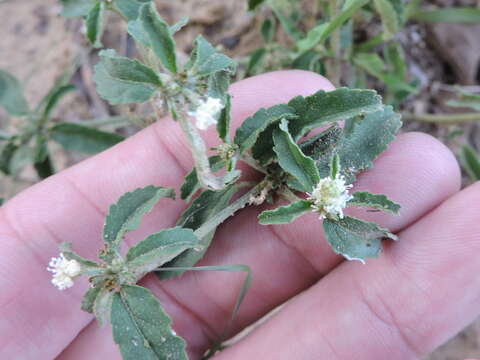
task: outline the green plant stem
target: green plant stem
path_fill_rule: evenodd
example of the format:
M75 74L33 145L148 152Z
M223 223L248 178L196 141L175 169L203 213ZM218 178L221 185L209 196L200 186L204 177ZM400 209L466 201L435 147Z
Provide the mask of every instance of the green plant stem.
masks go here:
M217 214L211 218L193 233L200 239L204 237L211 232L232 215L239 210L245 207L251 201L252 197L256 196L266 184L266 181L264 180L251 189L227 207Z
M441 124L455 124L460 123L480 121L480 112L474 113L464 113L444 115L445 114L420 114L402 113L402 119L406 121L414 121L427 122Z
M207 153L207 148L201 136L194 125L188 120L187 116L183 112L179 112L178 117L178 121L180 124L182 129L186 135L192 152L199 182L205 188L215 190L221 190L225 185L224 178L215 176L211 170Z
M330 38L330 49L333 55L333 59L328 63L328 77L331 82L336 86L340 86L340 72L341 44L341 37L340 26L338 29L334 30ZM333 19L337 17L339 13L339 0L329 0L330 4L330 19Z
M92 120L85 121L83 124L89 126L97 126L116 125L120 126L123 125L127 125L133 122L135 120L127 116L113 116L111 117L103 118ZM144 120L146 118L137 118L140 120Z

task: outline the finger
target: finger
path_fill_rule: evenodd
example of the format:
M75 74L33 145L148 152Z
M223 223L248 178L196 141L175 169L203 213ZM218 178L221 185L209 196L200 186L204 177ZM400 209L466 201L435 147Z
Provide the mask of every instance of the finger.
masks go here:
M344 263L313 287L285 307L281 312L242 341L216 358L232 360L249 358L302 359L385 359L398 360L419 359L447 340L477 317L480 312L480 263L478 255L480 251L480 226L478 220L480 197L480 182L456 195L400 234L400 242L392 244L380 258L365 265L353 263Z
M310 286L340 261L320 234L321 225L316 215L307 216L290 225L272 227L257 225L258 209L247 209L230 220L221 228L212 247L200 265L248 264L253 270L254 276L253 285L242 307L234 330L238 331L263 315L276 306ZM401 136L377 162L374 170L359 177L354 190L382 191L403 205L401 216L397 217L368 213L357 214L380 222L382 226L390 227L395 231L406 226L459 189L459 172L455 159L445 147L431 137L414 133ZM243 277L215 272L207 273L192 273L179 278L159 283L151 279L146 282L155 292L168 312L173 315L175 330L187 339L192 360L197 358L225 328L234 305ZM111 340L101 335L108 332L100 330L96 324L91 324L64 355L64 359L74 359L88 353L89 344L104 340L111 344ZM105 346L108 350L105 356L115 351Z
M57 247L60 242L67 241L72 242L76 250L85 257L96 257L96 252L102 245L101 233L105 215L110 204L125 192L151 184L178 187L187 171L192 167L190 152L183 144L183 138L176 123L164 120L109 150L69 169L23 192L0 209L0 289L0 348L4 358L54 358L92 318L78 310L80 298L87 286L86 281L67 292L59 294L50 284L50 276L44 269L50 258L58 253ZM311 94L320 88L331 89L330 83L320 76L305 72L295 71L267 74L241 82L231 87L234 96L233 113L236 124L261 107L282 103L299 94ZM134 241L144 235L172 225L184 207L183 203L164 200L161 210L154 211L143 228L132 237ZM214 143L213 129L208 135L209 142Z

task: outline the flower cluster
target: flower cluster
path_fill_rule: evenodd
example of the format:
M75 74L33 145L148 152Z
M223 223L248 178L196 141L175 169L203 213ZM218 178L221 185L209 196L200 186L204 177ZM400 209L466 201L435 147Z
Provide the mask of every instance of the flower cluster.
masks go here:
M223 108L224 107L220 99L216 98L209 97L206 101L201 101L200 103L194 112L189 112L188 114L196 118L196 124L197 128L201 130L205 130L212 125L215 125L217 122L216 117Z
M73 278L81 274L81 266L78 261L74 260L67 260L61 252L60 257L56 258L52 258L47 269L49 271L53 273L52 284L60 290L64 290L73 286L74 285Z
M344 177L338 175L333 179L329 177L321 179L317 186L309 196L307 199L313 201L312 209L319 214L320 218L331 218L335 219L338 218L343 219L343 210L346 206L347 202L353 198L349 193L348 190L352 188L352 185L346 185Z

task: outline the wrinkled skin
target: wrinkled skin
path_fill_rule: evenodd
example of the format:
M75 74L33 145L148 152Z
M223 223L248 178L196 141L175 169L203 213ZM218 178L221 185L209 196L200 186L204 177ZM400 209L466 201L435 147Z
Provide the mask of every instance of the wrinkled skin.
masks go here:
M419 358L447 340L476 317L480 311L480 226L479 217L480 183L460 191L460 174L456 160L448 149L432 137L418 133L407 133L400 136L376 162L374 169L361 175L353 189L385 194L402 205L401 216L395 216L355 209L350 213L389 228L400 236L401 242L387 244L381 257L367 263L347 262L333 253L323 236L320 222L313 212L290 225L260 226L255 219L261 208L247 208L221 226L212 248L200 265L248 264L254 271L254 281L236 322L235 332L241 330L287 300L292 300L274 316L235 345L217 355L217 360L256 359L369 359L409 360ZM68 240L82 256L94 258L102 245L101 234L104 217L110 204L125 192L150 184L179 188L184 175L192 168L191 155L178 125L171 121L161 121L115 147L66 170L24 191L0 209L0 359L120 359L108 327L100 329L91 316L79 310L81 298L87 287L87 280L78 280L73 288L60 292L50 284L50 274L44 269L50 258L58 255L57 245ZM188 341L190 358L197 359L225 328L243 280L244 274L213 272L191 272L180 278L160 283L152 276L142 282L153 290L173 318L175 330ZM291 71L266 74L233 85L235 126L261 107L282 103L299 94L308 95L320 89L332 90L332 86L325 78L306 72ZM182 201L164 200L145 220L141 229L128 236L130 244L159 229L172 226L185 205ZM218 141L212 127L205 133L212 147Z

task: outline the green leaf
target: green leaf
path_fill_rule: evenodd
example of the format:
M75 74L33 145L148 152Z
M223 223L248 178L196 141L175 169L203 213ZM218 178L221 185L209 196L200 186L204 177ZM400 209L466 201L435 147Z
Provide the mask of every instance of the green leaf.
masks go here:
M231 73L227 71L220 71L213 74L208 77L208 93L209 97L221 99L223 103L226 103L226 98L228 95L228 90L230 85L230 81Z
M99 292L95 298L93 305L93 312L101 328L105 325L110 322L110 318L112 311L112 306L115 293L106 288L102 288Z
M309 201L303 200L288 205L276 208L277 209L262 212L259 216L259 223L263 225L282 224L288 224L292 222L301 216L308 212L312 211L312 203Z
M235 62L227 56L218 52L203 36L199 35L196 39L192 53L188 63L185 68L195 75L200 76L207 76L220 71L227 71L234 72L235 66Z
M296 69L310 71L323 75L327 74L326 73L325 67L322 61L322 56L318 52L312 51L308 51L294 59L292 63L292 69Z
M131 248L126 255L127 265L128 267L138 279L147 273L163 265L177 256L186 250L200 246L198 240L194 234L193 230L179 227L169 229L163 230L155 234L151 235Z
M472 147L467 145L464 145L461 150L460 159L463 167L471 179L471 180L476 181L480 180L480 158Z
M359 53L353 59L355 64L360 67L367 71L370 75L374 76L382 81L389 87L397 91L404 91L408 93L416 93L417 89L410 84L405 81L403 75L401 78L395 73L391 70L387 69L386 65L382 58L378 54L372 53Z
M278 129L273 133L274 146L274 150L278 158L278 162L282 169L295 178L302 187L303 192L311 192L321 180L314 160L304 155L298 145L294 141L289 132L288 122L286 120L282 120Z
M142 22L144 31L148 34L150 44L154 52L165 67L165 68L174 73L178 72L177 71L176 46L168 25L160 16L157 11L154 3L147 3L140 8L140 19Z
M38 135L36 139L36 143L34 151L34 166L37 172L38 176L42 179L44 179L52 175L53 175L54 171L49 153L47 141L46 137L42 135Z
M196 193L201 187L199 181L198 183L198 178L197 173L195 167L185 178L185 180L181 188L181 199L183 200L190 201L191 197L193 197ZM219 156L213 156L209 158L209 164L213 172L221 171L220 170L226 167L226 161L222 160Z
M157 73L152 69L136 60L124 57L117 56L115 50L109 49L100 52L101 61L105 69L109 76L115 79L127 82L136 83L141 83L150 84L156 86L161 86L162 83Z
M263 142L269 138L261 135L267 128L269 126L273 124L277 127L278 122L283 119L296 119L297 117L293 108L286 105L276 105L266 109L263 108L258 111L252 116L246 119L238 129L237 129L234 141L239 147L241 155L243 153L254 145L260 137L260 141ZM266 146L266 148L270 147L270 151L273 146L273 142L270 136L270 142Z
M261 32L264 42L268 44L269 43L273 42L276 32L276 22L274 18L266 18L263 23L261 28Z
M384 195L378 194L374 194L367 192L357 192L352 194L353 198L346 204L349 206L362 206L380 210L388 212L393 214L398 215L400 210L400 205L390 200Z
M399 21L396 9L393 6L390 0L374 0L375 7L377 11L380 15L383 26L383 40L387 41L393 38L395 34L399 31Z
M82 300L81 309L82 310L86 312L91 313L93 314L94 310L94 304L97 297L102 289L103 288L97 287L93 287L88 290L85 294Z
M148 187L137 189L123 195L115 204L111 205L104 228L104 239L106 243L114 246L118 246L123 238L126 232L132 231L138 228L144 215L151 211L156 203L161 199L165 197L175 199L175 193L173 189L153 186L146 186Z
M7 72L0 70L0 106L3 106L8 113L15 116L20 116L25 115L29 113L29 107L27 102L24 96L22 86L18 80L13 76Z
M178 32L188 24L189 20L190 19L186 16L183 16L178 22L171 26L170 27L170 31L172 35L172 36Z
M111 147L124 140L124 137L117 134L106 132L82 125L74 123L58 123L50 129L50 134L53 140L61 144L65 149L88 154L95 154L103 151Z
M330 178L332 179L336 179L339 174L341 169L340 160L338 154L334 153L331 160L330 167Z
M480 111L480 94L478 94L462 90L460 87L458 90L459 94L458 95L458 100L451 100L447 102L448 107L449 106L456 107L467 107L477 111Z
M342 129L338 125L334 125L307 140L299 144L300 148L304 154L314 159L314 160L327 159L331 156L335 147L338 143L343 133Z
M303 38L304 34L300 31L297 25L296 21L292 21L292 18L283 15L279 8L272 3L270 3L271 8L272 6L272 11L279 21L286 34L293 40L296 42Z
M289 128L292 136L296 141L311 130L330 123L346 120L359 115L371 113L382 109L382 101L375 91L368 90L340 88L336 90L328 92L322 90L310 96L306 97L299 96L291 100L288 105L293 108L299 118L290 124Z
M139 10L143 4L147 4L152 2L152 0L115 0L114 5L119 12L128 20L126 21L132 21L137 19L139 15Z
M6 175L10 175L11 173L11 163L13 156L18 148L18 144L17 146L12 140L2 147L0 155L0 171L1 171Z
M318 44L322 44L330 35L352 17L359 9L367 4L370 0L350 0L346 1L340 13L328 23L321 24L310 30L306 37L301 40L297 43L300 52L305 52L310 50Z
M266 54L267 54L267 50L264 48L259 48L254 51L250 56L249 62L246 71L247 76L252 76L262 72L263 67Z
M99 1L92 9L88 14L86 21L87 36L88 40L92 43L94 47L98 48L102 47L101 39L104 31L105 2Z
M232 103L231 102L231 96L227 94L226 97L226 102L224 108L223 108L217 123L217 131L219 136L224 142L228 144L231 142L230 137L230 131L232 119L231 114Z
M336 221L324 219L323 224L326 237L335 252L342 255L349 260L357 260L364 263L367 258L377 258L382 249L382 245L381 240L386 239L397 240L398 238L387 230L381 228L376 224L349 217Z
M45 97L42 101L40 107L43 107L42 116L43 119L48 118L55 107L64 96L72 91L77 90L75 86L71 84L65 85L60 85L52 89Z
M97 0L61 0L62 6L63 4L63 9L61 15L67 17L82 17L87 16L93 7L97 4Z
M147 289L139 286L128 285L122 287L120 292L114 294L111 316L111 320L114 340L119 346L124 360L154 359L161 360L167 359L174 360L189 360L185 350L186 344L183 339L175 335L171 327L171 320L165 312L157 298Z
M196 199L192 203L184 212L177 221L177 225L194 230L198 229L216 215L228 206L232 198L238 191L238 187L234 185L220 191L205 191ZM198 240L199 244L202 248L201 252L193 249L188 250L181 254L172 261L165 265L167 267L192 267L204 256L213 238L215 230ZM169 278L180 275L185 271L183 270L177 270L179 271L164 272L156 274L162 279Z
M451 8L440 9L434 10L417 10L411 14L411 19L421 22L434 23L453 23L476 24L480 23L480 9L472 7L453 7Z
M253 11L259 6L265 2L265 0L248 0L248 9L249 11Z
M138 83L127 81L112 77L108 73L103 63L101 62L95 66L95 72L94 79L97 86L97 91L99 95L113 105L135 103L142 103L150 100L157 91L159 87L146 83Z
M10 168L9 172L13 177L17 177L24 168L28 165L33 163L35 154L34 153L34 149L27 144L21 144L15 151L12 156L10 160Z
M327 29L330 23L324 23L318 25L313 28L307 33L306 37L297 42L297 47L300 53L304 53L314 48L323 39L323 35Z
M383 110L360 117L348 120L345 125L344 131L344 135L338 143L334 151L340 156L342 173L345 177L348 183L352 183L355 179L355 175L362 171L369 169L373 166L373 161L388 148L389 144L395 139L395 135L402 125L399 114L395 113L391 106L385 106ZM329 175L329 164L330 158L317 163L322 177Z

